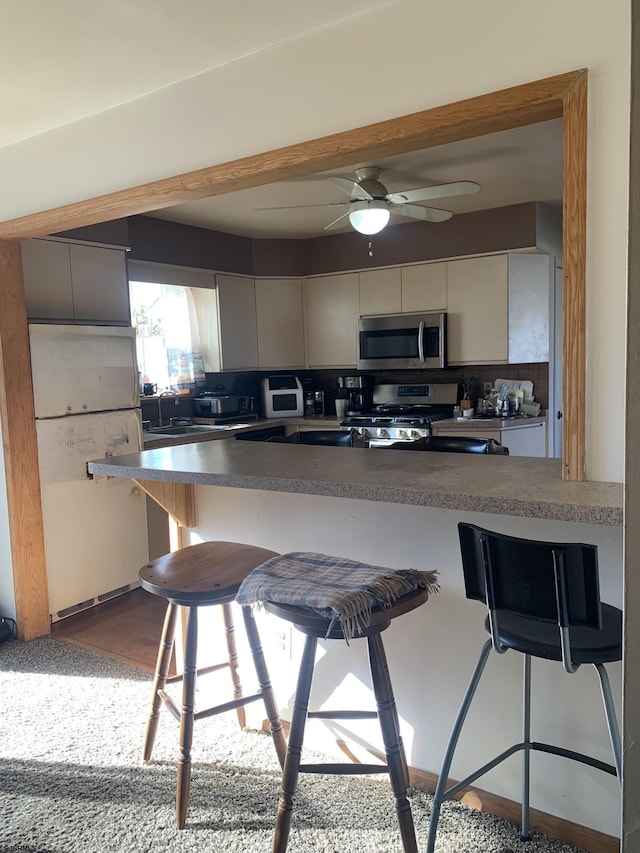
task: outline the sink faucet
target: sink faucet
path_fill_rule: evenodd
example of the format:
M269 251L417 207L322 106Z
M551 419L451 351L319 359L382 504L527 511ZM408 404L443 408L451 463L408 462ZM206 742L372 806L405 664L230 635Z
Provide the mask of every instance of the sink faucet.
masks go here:
M175 393L169 390L164 390L158 394L158 426L161 427L163 426L162 411L162 398L165 396L172 396L175 398Z

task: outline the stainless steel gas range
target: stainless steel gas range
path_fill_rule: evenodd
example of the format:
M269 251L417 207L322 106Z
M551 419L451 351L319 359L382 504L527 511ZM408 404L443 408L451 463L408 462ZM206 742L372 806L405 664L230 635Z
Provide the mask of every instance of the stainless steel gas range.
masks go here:
M451 417L458 398L458 383L442 383L424 384L404 383L375 385L373 391L373 405L370 411L348 417L341 421L341 429L356 429L359 434L366 438L369 448L383 447L402 441L412 441L431 434L430 423Z

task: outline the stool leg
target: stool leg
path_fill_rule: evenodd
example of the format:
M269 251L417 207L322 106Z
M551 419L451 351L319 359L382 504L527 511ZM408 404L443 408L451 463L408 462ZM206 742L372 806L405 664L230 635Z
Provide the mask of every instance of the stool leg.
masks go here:
M317 638L307 635L299 672L292 714L288 745L284 767L281 791L277 811L272 853L285 853L287 846L291 823L295 792L301 759L303 741L313 674L317 644Z
M242 607L245 628L249 643L259 685L270 726L271 733L280 766L284 767L287 745L267 667L258 631L250 606Z
M143 760L148 761L151 756L158 726L159 716L162 703L160 693L165 687L169 671L174 642L177 613L177 606L169 602L167 609L160 642L154 679L151 707L145 730L143 745Z
M530 806L530 775L531 753L531 655L524 654L523 686L523 741L524 745L522 791L521 826L521 841L527 841L531 840L529 824Z
M408 779L408 771L404 749L398 726L398 716L392 689L384 647L381 636L378 632L368 638L369 656L372 680L380 724L387 760L392 789L396 800L396 809L403 846L405 853L417 853L418 849L410 804L407 797Z
M228 660L233 686L233 695L235 700L242 697L242 687L238 667L238 658L235 637L235 629L232 610L230 602L222 605L228 656ZM241 728L245 728L246 724L246 716L244 706L240 706L236 710L238 721Z
M191 752L194 722L196 678L197 634L197 606L187 607L187 616L182 699L182 705L180 717L180 731L179 742L180 754L177 769L176 804L176 825L180 829L185 827L189 796L191 775Z

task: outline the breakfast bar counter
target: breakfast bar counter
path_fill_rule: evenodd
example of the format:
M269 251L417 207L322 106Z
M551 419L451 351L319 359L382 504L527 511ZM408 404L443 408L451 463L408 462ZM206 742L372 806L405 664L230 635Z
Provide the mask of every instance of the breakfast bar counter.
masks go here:
M90 474L185 484L231 487L365 500L372 501L594 524L622 525L623 486L616 483L574 482L561 480L561 460L443 453L407 453L399 450L321 447L267 443L239 442L231 438L147 450L140 453L113 457L88 463Z
M621 484L561 481L561 460L520 457L322 446L220 439L157 448L88 463L94 477L132 478L173 517L174 546L214 540L243 542L279 552L308 551L329 554L382 566L437 571L441 589L429 602L391 625L385 634L385 648L396 673L394 688L408 761L416 780L431 784L440 766L448 735L480 645L484 642L485 608L465 598L457 525L462 521L511 535L547 541L588 542L598 547L602 599L619 607L623 600L622 551L623 488ZM587 742L601 761L611 757L596 681L585 667L569 679L558 666L535 662L535 725L543 726L545 739L579 749ZM536 755L531 804L549 815L613 836L619 832L619 793L616 780L566 761L558 774L555 756ZM466 748L458 755L451 774L459 779L505 747L504 739L520 730L521 663L518 656L506 654L492 679L491 688L479 696L466 729ZM314 675L316 707L349 707L369 682L367 654L348 660L338 644L326 643ZM256 614L282 718L290 719L302 635L265 612ZM378 734L342 720L339 732L317 722L309 731L313 746L331 750L339 740L360 760L382 748ZM494 798L518 799L516 758L493 770L485 782ZM621 666L615 665L612 686L617 703L621 694ZM501 706L501 731L486 723L495 717L497 703ZM368 707L373 698L365 693L360 707ZM203 650L211 648L203 635Z

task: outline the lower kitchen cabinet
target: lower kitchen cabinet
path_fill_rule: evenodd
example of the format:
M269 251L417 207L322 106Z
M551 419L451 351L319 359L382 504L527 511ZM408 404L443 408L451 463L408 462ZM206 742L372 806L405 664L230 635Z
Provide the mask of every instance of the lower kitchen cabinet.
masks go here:
M457 421L440 421L432 424L432 435L437 436L463 436L477 438L494 439L509 449L509 455L516 456L545 457L547 453L547 441L546 436L547 424L545 419L536 419L533 423L511 423L507 420L483 421L475 421L468 425Z

